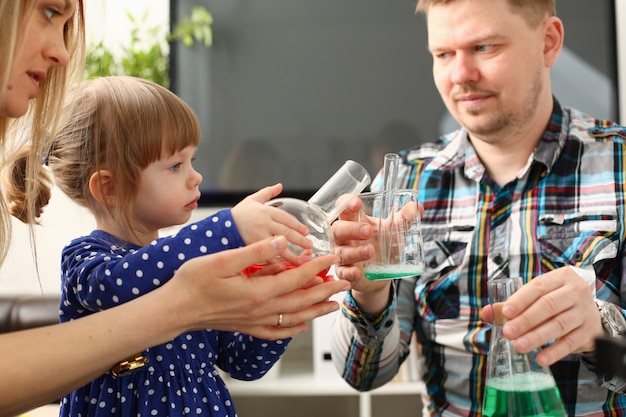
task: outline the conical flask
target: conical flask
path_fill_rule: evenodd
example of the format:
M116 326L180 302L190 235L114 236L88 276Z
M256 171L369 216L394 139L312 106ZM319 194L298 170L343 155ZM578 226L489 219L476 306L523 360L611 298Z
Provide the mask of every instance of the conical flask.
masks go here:
M331 224L347 206L352 199L363 191L370 184L371 179L366 169L355 161L347 160L308 201L288 197L272 199L265 204L281 209L292 215L309 229L308 239L313 243L311 251L311 256L320 256L332 253L334 243L330 232ZM248 275L261 269L266 265L254 265L243 271ZM290 244L290 250L297 255L303 253L303 248L295 246Z
M567 416L561 396L553 376L549 368L538 365L536 360L537 350L524 354L517 352L514 347L513 342L504 337L502 330L506 320L502 313L502 306L504 301L524 284L521 277L494 279L488 283L489 295L494 312L494 322L492 327L487 365L487 376L483 407L483 417L525 417L536 416L563 417Z

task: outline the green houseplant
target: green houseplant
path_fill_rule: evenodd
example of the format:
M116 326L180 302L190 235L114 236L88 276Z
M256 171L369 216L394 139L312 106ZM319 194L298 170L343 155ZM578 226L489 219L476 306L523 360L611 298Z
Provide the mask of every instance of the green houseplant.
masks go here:
M122 47L121 53L116 54L105 46L102 41L90 48L87 54L85 72L86 78L93 78L111 75L131 75L150 80L169 88L170 81L169 70L169 42L180 42L187 47L191 47L197 42L209 48L212 43L212 32L211 25L213 21L211 13L202 6L192 8L190 15L182 18L165 38L158 36L162 31L161 26L146 26L147 12L139 20L127 11L126 15L131 23L132 27L128 44Z

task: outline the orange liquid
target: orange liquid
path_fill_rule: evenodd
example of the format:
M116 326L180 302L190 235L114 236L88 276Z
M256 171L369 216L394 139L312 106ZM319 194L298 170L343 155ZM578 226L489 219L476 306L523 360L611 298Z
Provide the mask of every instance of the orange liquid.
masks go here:
M243 272L247 277L263 269L267 266L267 263L263 263L259 264L255 264L251 265L243 270ZM326 282L336 279L332 276L327 274L330 268L321 271L317 273L317 276L323 278L325 283ZM293 269L297 267L289 262L283 262L285 269Z

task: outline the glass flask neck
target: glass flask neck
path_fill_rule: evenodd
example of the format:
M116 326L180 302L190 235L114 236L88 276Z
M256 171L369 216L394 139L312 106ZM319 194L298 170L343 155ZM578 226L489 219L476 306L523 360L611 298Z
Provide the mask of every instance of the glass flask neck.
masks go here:
M329 223L332 223L347 206L353 198L359 194L369 185L371 180L369 175L365 169L361 165L354 161L348 160L344 164L308 201L308 203L320 209L324 214Z
M369 185L370 177L366 170L358 163L349 160L307 201L286 197L269 200L266 204L280 209L292 215L309 229L309 233L307 237L313 244L311 251L314 256L326 255L332 252L334 244L330 225L346 207L349 202ZM289 244L291 251L300 255L305 249Z

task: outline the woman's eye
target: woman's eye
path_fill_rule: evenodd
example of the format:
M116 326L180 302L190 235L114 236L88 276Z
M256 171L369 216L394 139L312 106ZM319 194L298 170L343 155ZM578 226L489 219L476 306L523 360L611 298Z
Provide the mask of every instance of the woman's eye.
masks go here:
M47 19L50 20L51 20L55 17L61 15L62 13L55 9L51 7L46 7L44 11L45 14Z

